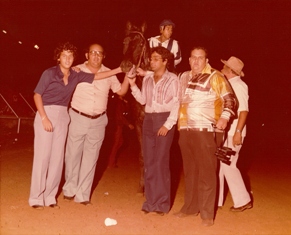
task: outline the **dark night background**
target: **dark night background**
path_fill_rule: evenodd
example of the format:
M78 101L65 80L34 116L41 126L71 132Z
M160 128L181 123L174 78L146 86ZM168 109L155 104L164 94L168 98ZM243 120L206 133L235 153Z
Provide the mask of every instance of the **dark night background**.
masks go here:
M6 0L0 0L0 19L1 31L0 42L1 70L0 91L10 90L26 93L33 95L33 90L44 70L55 65L53 59L53 51L59 42L70 41L78 47L79 56L75 64L85 61L83 50L90 42L98 42L103 45L108 54L103 64L111 68L117 67L122 59L122 45L126 20L132 20L136 23L144 19L147 23L146 37L159 35L159 23L166 18L170 18L176 23L173 38L179 41L183 59L177 71L184 71L189 69L188 60L190 49L195 45L202 45L208 49L211 66L219 70L223 67L220 59L227 59L231 56L235 56L241 59L245 64L243 80L248 84L250 97L250 111L248 119L248 134L242 151L245 161L243 165L247 166L256 158L271 162L281 161L290 165L290 104L291 34L291 1L270 0L199 0L170 1L100 0L91 1L41 0L12 1ZM39 50L32 48L36 44L40 46ZM7 35L1 32L6 29ZM22 41L22 46L17 41Z

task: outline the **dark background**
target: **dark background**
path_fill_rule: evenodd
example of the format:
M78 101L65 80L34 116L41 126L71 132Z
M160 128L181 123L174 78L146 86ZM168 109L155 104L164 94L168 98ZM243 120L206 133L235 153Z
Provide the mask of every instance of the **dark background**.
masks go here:
M281 161L290 165L290 102L291 34L291 1L273 0L222 0L218 1L210 0L197 1L193 0L174 1L96 0L95 1L35 0L18 1L0 0L0 23L1 27L0 38L0 59L1 63L0 90L26 93L32 96L34 88L44 70L55 65L53 59L53 51L59 42L70 41L78 47L79 56L75 64L85 61L83 50L89 43L98 42L103 45L108 54L103 64L111 68L117 67L122 59L122 45L126 21L131 20L138 23L145 19L147 23L146 37L159 35L159 23L167 17L176 23L173 38L179 41L183 58L181 64L177 67L178 71L184 71L189 69L188 60L190 49L195 45L202 45L208 49L211 66L219 70L223 67L220 59L227 59L231 56L235 56L241 59L245 64L244 70L245 75L244 80L249 86L250 101L250 111L248 119L248 134L241 153L245 155L244 166L248 167L255 158L260 158L264 161L276 162ZM39 46L39 50L32 48L35 44ZM1 32L6 29L7 35ZM22 40L22 44L17 43Z

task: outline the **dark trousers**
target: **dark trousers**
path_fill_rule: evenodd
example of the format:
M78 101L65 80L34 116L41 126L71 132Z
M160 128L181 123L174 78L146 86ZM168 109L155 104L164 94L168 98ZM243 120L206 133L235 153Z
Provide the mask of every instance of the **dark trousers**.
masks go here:
M187 214L192 214L200 212L201 219L214 219L217 182L217 159L214 154L217 147L222 141L222 133L216 133L217 145L212 132L205 132L181 130L180 132L179 143L181 150L183 160L183 164L185 181L185 193L184 204L180 212Z
M150 212L153 211L157 211L167 213L170 209L170 192L171 188L169 163L170 155L170 150L174 135L174 127L170 130L168 132L166 136L157 136L158 130L162 127L166 120L169 115L169 112L165 113L156 113L150 114L146 112L143 124L143 145L144 167L145 194L146 200L143 205L142 209Z

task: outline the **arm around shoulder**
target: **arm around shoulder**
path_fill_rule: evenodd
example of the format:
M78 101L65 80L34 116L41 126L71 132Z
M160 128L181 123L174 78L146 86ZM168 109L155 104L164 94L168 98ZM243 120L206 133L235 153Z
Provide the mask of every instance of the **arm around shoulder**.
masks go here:
M120 67L110 70L102 72L96 73L94 79L95 80L99 80L107 78L122 72L122 69Z

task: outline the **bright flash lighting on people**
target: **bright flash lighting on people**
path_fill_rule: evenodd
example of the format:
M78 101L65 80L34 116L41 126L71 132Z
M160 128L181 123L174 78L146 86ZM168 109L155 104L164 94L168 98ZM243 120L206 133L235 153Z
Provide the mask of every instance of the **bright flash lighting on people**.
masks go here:
M39 49L39 46L38 45L34 45L35 50L36 49Z

